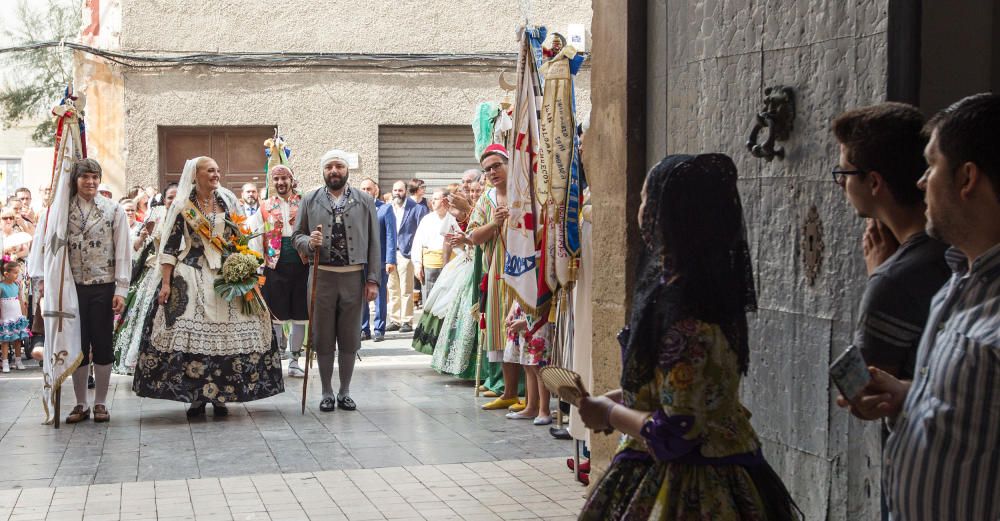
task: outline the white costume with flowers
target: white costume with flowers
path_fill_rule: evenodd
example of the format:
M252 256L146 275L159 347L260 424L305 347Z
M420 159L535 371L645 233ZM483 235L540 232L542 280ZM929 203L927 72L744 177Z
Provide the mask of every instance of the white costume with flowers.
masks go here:
M180 189L174 206L180 207L166 218L164 226L177 214L161 247L159 263L174 265L170 297L165 305L154 304L145 321L143 339L135 369L133 389L140 396L187 402L209 401L215 403L242 402L269 397L284 391L279 354L271 345L271 327L267 311L247 313L239 297L229 302L218 294L214 287L223 263L222 253L209 241L229 241L234 232L225 223L242 219L242 210L231 192L222 188L217 189L215 202L219 212L203 215L210 225L203 230L194 230L188 220L177 212L193 206L185 204L195 195L189 187L191 197L181 198Z

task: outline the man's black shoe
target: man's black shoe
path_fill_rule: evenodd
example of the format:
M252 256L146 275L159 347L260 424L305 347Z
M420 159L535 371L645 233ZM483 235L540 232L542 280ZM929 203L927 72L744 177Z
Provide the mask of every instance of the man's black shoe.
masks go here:
M343 410L352 411L356 410L356 404L349 396L343 397L338 396L337 400L337 404L339 408Z
M392 322L386 329L386 331L389 332L399 331L401 328L400 324Z
M408 333L413 332L413 327L409 324L404 324L400 327L399 332L402 333Z
M382 333L376 332L373 338L374 342L380 342L384 341L384 334Z
M569 433L567 429L561 428L551 427L549 430L551 436L557 439L564 440L569 440L573 438Z
M334 399L329 397L324 397L319 406L320 410L324 412L330 412L336 410L336 404Z
M362 332L361 335L361 340L364 341L371 340L372 338L371 334L367 332Z

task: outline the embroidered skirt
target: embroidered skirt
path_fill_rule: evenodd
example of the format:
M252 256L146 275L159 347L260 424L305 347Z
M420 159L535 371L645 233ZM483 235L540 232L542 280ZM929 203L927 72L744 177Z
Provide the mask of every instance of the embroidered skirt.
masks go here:
M208 401L223 403L252 401L275 395L284 391L279 353L271 344L272 329L268 316L243 314L239 301L227 302L215 293L213 286L217 272L201 266L202 259L187 258L175 266L171 283L171 293L167 304L162 306L154 302L145 320L143 339L136 362L133 389L139 396L185 402Z

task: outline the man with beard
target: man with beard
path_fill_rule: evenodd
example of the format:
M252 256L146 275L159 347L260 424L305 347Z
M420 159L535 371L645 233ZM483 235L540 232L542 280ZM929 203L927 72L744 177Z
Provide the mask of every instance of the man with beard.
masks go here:
M255 183L245 183L242 188L242 192L240 201L244 208L244 211L247 217L253 217L260 210L258 189Z
M997 427L997 414L1000 398L1000 270L1000 94L981 94L967 97L937 114L925 128L931 135L924 152L928 167L918 185L926 193L927 234L953 246L945 255L953 274L934 298L918 350L913 379L899 379L878 368L870 367L871 380L862 394L849 402L841 395L837 405L850 408L852 414L866 420L888 419L893 429L886 443L882 477L891 518L917 521L947 519L1000 519L1000 480L995 479L1000 465L1000 431Z
M373 197L377 210L377 215L379 223L380 263L380 271L381 281L377 298L375 302L376 308L373 338L370 320L370 314L366 308L363 312L362 323L362 340L374 339L375 343L383 341L386 329L387 301L386 285L388 280L387 267L395 268L396 234L395 218L392 209L392 205L386 203L379 198L379 189L376 183L366 178L360 185L363 190Z
M393 185L391 209L394 214L396 233L396 257L395 267L387 266L390 321L387 331L412 332L414 277L414 269L411 259L411 252L414 235L421 219L428 213L427 208L415 202L413 198L407 196L407 185L402 181L398 181Z
M271 168L269 175L275 193L260 203L260 215L263 222L263 253L265 261L264 273L265 281L262 292L272 314L272 327L279 350L284 354L286 347L291 354L288 370L289 377L300 377L304 374L299 365L299 358L308 320L307 293L308 268L306 258L297 251L293 244L292 238L297 222L301 197L293 188L293 173L286 165L278 164ZM289 335L287 339L284 333L285 325L289 326ZM244 186L244 197L248 193Z
M310 341L317 355L323 394L320 410L328 413L338 407L344 410L356 410L356 405L350 396L350 385L357 353L361 343L359 325L366 303L376 299L381 280L379 270L381 253L378 238L379 225L374 200L367 192L350 188L347 182L349 174L346 152L330 149L320 160L325 185L307 194L301 201L298 222L292 239L298 253L311 261L317 250L320 263L316 272L315 293L309 296L315 301L313 328ZM332 378L335 355L339 366L340 389L337 393L332 392ZM309 288L313 288L310 274Z

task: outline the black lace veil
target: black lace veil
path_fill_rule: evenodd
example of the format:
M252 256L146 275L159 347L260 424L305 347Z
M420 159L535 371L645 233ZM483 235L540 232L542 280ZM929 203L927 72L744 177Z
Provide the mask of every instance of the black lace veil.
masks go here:
M746 312L757 310L757 300L741 202L737 186L737 170L732 160L724 154L668 155L649 171L644 187L646 198L641 214L641 231L645 247L639 262L630 322L619 338L623 345L623 371L621 381L623 389L635 391L650 381L657 366L667 369L678 361L679 350L660 342L666 329L682 318L689 317L720 324L739 360L740 370L745 373L749 363L749 353Z

